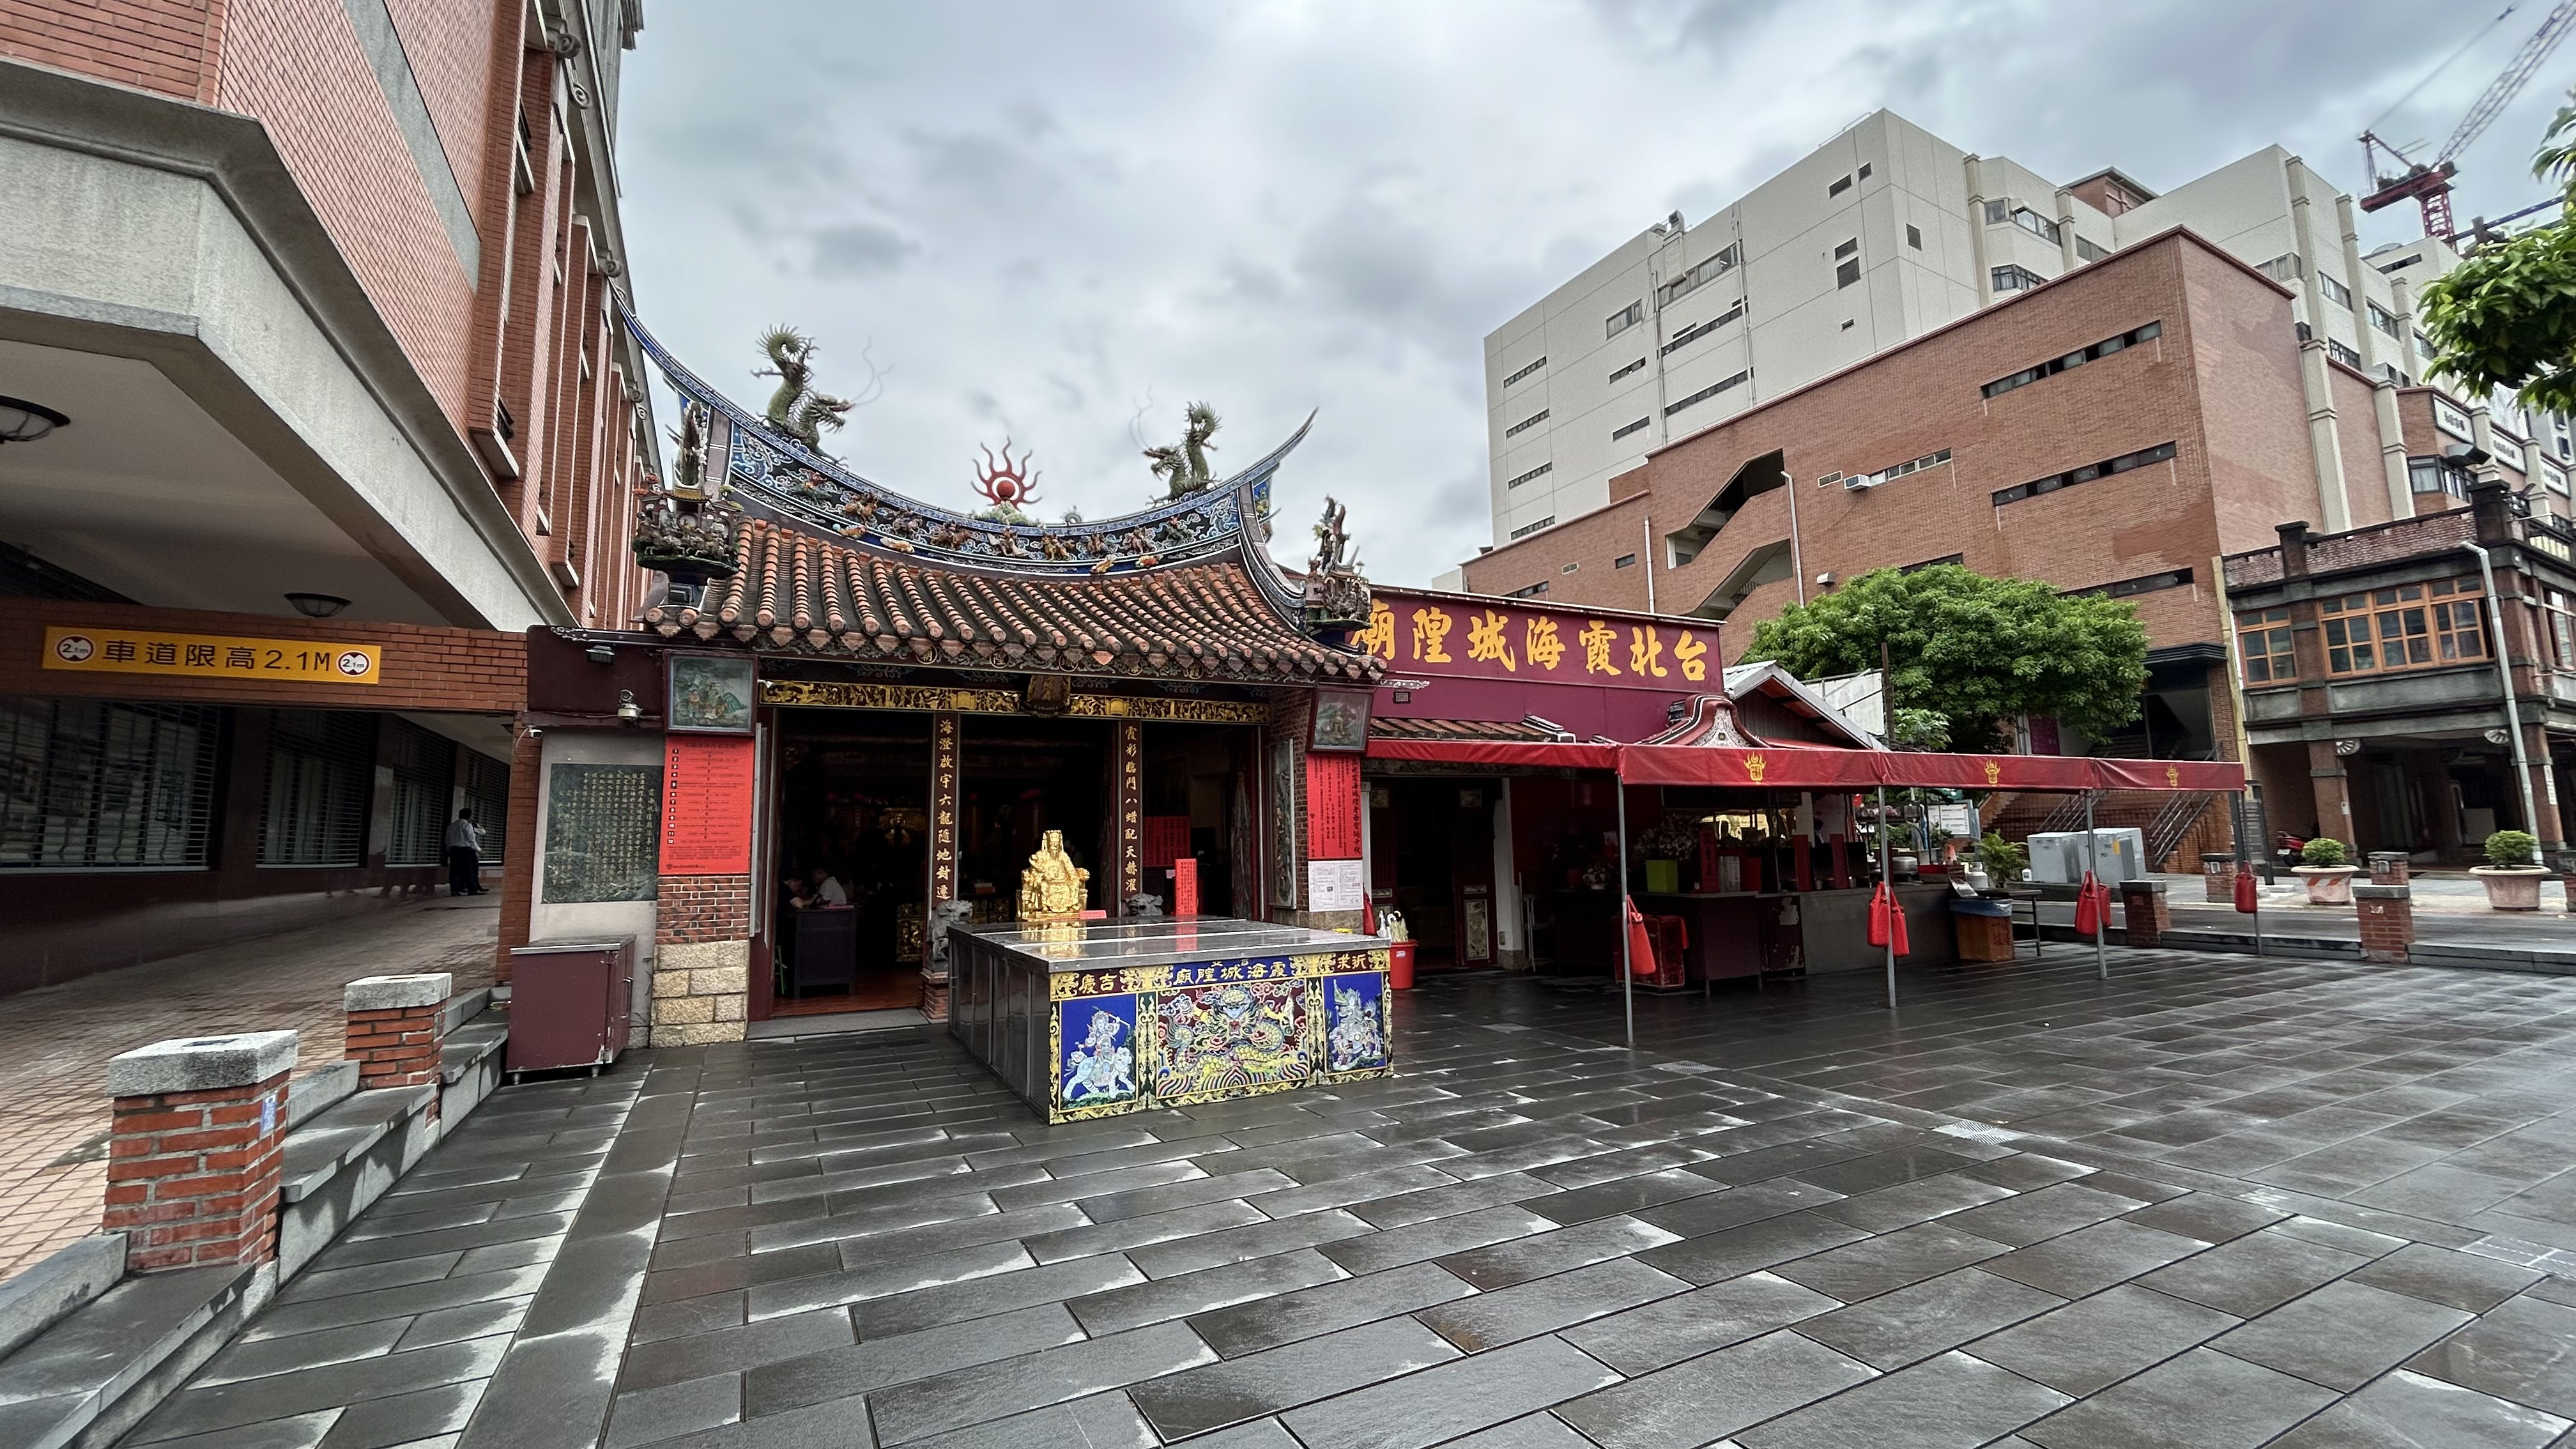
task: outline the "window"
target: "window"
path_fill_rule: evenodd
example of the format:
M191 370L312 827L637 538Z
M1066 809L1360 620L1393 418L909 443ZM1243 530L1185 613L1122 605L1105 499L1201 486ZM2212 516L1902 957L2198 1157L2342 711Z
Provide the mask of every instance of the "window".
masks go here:
M2463 500L2467 499L2469 478L2466 471L2446 458L2437 456L2409 457L2408 466L2411 491L2417 494L2444 494Z
M2576 598L2563 591L2553 589L2546 591L2546 617L2553 661L2556 668L2565 671L2576 671Z
M2147 465L2172 459L2175 455L2175 445L2169 442L2074 469L2050 477L1994 492L1992 501L1998 506L2085 483Z
M1659 349L1659 355L1666 355L1712 334L1725 325L1741 318L1745 312L1744 304L1739 302L1724 313L1685 328Z
M1506 481L1506 489L1515 488L1547 474L1552 471L1552 462L1541 464Z
M1741 256L1740 244L1730 243L1726 248L1696 264L1686 272L1660 288L1658 294L1660 304L1667 305L1731 271L1739 264Z
M262 866L341 866L361 864L372 777L376 722L367 715L281 709L272 714L267 788L258 860Z
M1614 384L1622 379L1639 371L1645 366L1647 358L1641 357L1621 367L1609 374L1608 381Z
M2374 302L2366 303L2366 313L2371 326L2394 340L2404 341L2405 330L2399 318Z
M2353 303L2352 294L2344 284L2326 273L2318 272L2318 280L2324 295L2346 309L2350 309Z
M2011 210L2009 199L1995 199L1984 201L1984 219L1989 224L1999 224L2006 220Z
M1626 307L1605 319L1605 337L1613 337L1643 321L1644 311L1642 302L1633 302Z
M2363 370L2364 364L2361 354L2354 349L2333 338L2327 338L2326 343L2327 350L2333 359L2355 370Z
M1650 418L1641 417L1629 423L1616 428L1611 435L1614 441L1624 438L1640 431L1648 426Z
M2161 336L2161 322L2151 322L2120 335L1983 385L1982 394L1989 399Z
M1851 175L1846 174L1829 185L1828 192L1829 197L1837 196L1851 188L1854 183L1854 179Z
M2027 208L2016 208L2010 215L2013 223L2054 245L2061 243L2061 231L2060 224Z
M2428 360L2434 358L2437 354L2427 335L2419 330L2413 333L2414 348L2420 356Z
M1512 540L1517 540L1553 525L1555 521L1552 515L1510 531L1508 537Z
M1677 400L1664 409L1665 415L1669 416L1750 380L1749 370L1739 372Z
M2066 591L2071 596L2093 596L2120 598L2190 585L2193 579L2193 569L2181 568L2093 587Z
M0 867L204 867L208 862L220 715L212 708L19 698L0 701Z
M2098 261L2109 254L2107 249L2078 235L2075 243L2079 261L2087 263Z
M1871 163L1863 163L1858 167L1856 175L1860 179L1867 179L1871 176L1873 168Z
M1579 568L1579 562L1570 562L1563 565L1560 570L1560 575L1570 575L1576 573Z
M2250 685L2287 682L2297 679L2290 611L2284 607L2258 611L2245 611L2236 615L2245 682Z
M1506 592L1502 597L1511 598L1525 598L1541 596L1548 592L1549 583L1544 580L1527 586Z
M443 860L445 827L452 810L456 746L449 740L398 717L383 721L378 764L389 768L391 776L391 827L384 856L388 865L435 865Z
M1964 555L1959 552L1898 567L1899 574L1908 574L1947 565L1958 565L1963 563Z
M1923 248L1923 241L1920 229L1909 223L1905 228L1906 240L1909 247L1919 250Z
M1856 258L1838 263L1835 274L1837 289L1845 288L1858 282L1861 277L1862 269L1860 261Z
M2286 285L2293 284L2302 272L2303 266L2299 253L2291 252L2283 254L2261 264L2258 269L2271 278Z
M2325 600L2319 606L2328 673L2337 675L2382 672L2484 659L2485 645L2477 579L2465 578L2391 587Z
M1874 473L1856 477L1846 481L1846 487L1857 488L1878 485L1932 467L1951 462L1951 450L1943 449L1892 466Z
M1998 294L2034 288L2042 284L2045 279L2017 265L2006 265L1993 268L1991 276L1992 290Z
M1614 569L1622 569L1633 566L1637 560L1637 554L1631 553L1620 556L1614 560Z
M1857 238L1847 239L1836 247L1833 254L1837 260L1855 255L1858 249Z
M1505 428L1503 436L1509 438L1519 435L1547 420L1550 414L1548 408L1541 411Z
M1542 355L1503 378L1501 387L1508 388L1528 378L1545 367L1547 363L1547 357Z

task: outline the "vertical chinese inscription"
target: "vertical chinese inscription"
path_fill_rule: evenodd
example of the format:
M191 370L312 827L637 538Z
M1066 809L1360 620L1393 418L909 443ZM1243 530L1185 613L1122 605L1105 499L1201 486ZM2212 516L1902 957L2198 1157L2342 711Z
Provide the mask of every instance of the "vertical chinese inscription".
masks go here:
M932 734L930 869L930 899L933 904L956 899L959 736L960 716L953 712L940 712L933 715Z
M1126 898L1142 890L1143 823L1142 778L1142 724L1133 720L1119 720L1113 725L1117 760L1118 870L1118 900L1122 910Z
M660 812L660 771L649 765L559 763L549 766L544 877L541 899L548 904L653 900L657 894L657 828Z

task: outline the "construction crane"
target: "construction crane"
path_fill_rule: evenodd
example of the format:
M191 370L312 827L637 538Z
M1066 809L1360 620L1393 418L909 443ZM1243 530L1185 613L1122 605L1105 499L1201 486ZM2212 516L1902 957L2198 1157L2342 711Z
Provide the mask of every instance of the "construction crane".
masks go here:
M2455 159L2489 127L2576 24L2576 0L2560 0L2497 77L2477 99L2429 163L2416 161L2397 146L2368 130L2361 135L2367 169L2375 189L2359 203L2362 210L2371 213L2410 198L2420 203L2426 236L2449 240L2456 235L2449 199L2457 169ZM2383 170L2380 159L2382 151L2402 170L2392 175ZM2499 23L2517 7L2508 7L2497 19Z

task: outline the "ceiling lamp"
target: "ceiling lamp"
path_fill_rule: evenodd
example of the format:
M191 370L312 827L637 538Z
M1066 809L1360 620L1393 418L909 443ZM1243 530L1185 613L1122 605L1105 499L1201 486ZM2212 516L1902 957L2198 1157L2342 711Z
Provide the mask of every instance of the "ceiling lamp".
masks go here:
M34 441L69 423L68 417L54 409L23 399L0 395L0 443Z
M321 593L291 592L283 596L299 613L312 618L326 618L337 614L349 606L349 599Z

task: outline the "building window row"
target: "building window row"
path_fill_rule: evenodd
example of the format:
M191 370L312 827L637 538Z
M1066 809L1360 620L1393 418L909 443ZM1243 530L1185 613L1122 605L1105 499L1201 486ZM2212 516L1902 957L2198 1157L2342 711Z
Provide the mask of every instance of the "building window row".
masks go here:
M1644 314L1643 303L1635 302L1605 318L1605 337L1614 337L1643 321Z
M2330 275L2321 271L2317 275L2321 289L2327 297L2348 310L2353 306L2353 297L2347 286Z
M204 867L208 862L217 763L219 715L213 708L38 699L0 700L0 867Z
M1647 427L1650 421L1650 417L1641 417L1631 422L1614 429L1611 435L1613 441L1623 439L1640 431Z
M2322 601L2319 606L2329 675L2342 675L2403 670L2485 659L2479 582L2473 577L2389 588Z
M1705 338L1724 326L1743 317L1745 313L1745 304L1739 301L1727 311L1697 324L1685 328L1659 350L1659 355L1668 355L1685 346Z
M1624 569L1635 565L1638 557L1634 552L1617 557L1614 561L1614 569Z
M2404 342L2406 332L2401 319L2373 302L2365 304L2369 324L2393 340Z
M1664 409L1665 415L1670 416L1749 381L1749 370L1743 370L1679 399Z
M1542 355L1505 377L1502 382L1501 387L1508 388L1526 379L1543 369L1547 363L1547 357Z
M1984 385L1981 392L1989 399L2161 336L2161 321L2148 323L2124 333Z
M1847 487L1858 488L1878 485L1932 467L1950 463L1952 456L1951 450L1945 448L1849 481Z
M2118 598L2188 586L2193 582L2194 570L2186 567L2087 588L2066 591L2071 596L2094 596Z
M2564 591L2550 589L2545 592L2546 606L2545 614L2554 665L2560 670L2576 672L2576 599Z
M2098 261L2110 254L2107 249L2078 235L2075 243L2079 261L2087 263Z
M2018 265L1995 266L1991 272L1991 290L1998 294L2030 289L2042 285L2046 279Z
M1508 539L1517 540L1553 525L1556 520L1551 515L1509 531Z
M2365 365L2361 354L2355 349L2329 336L2326 340L2326 348L2331 358L2357 371L2364 370Z
M1998 506L2077 485L2151 464L2172 459L2175 455L2175 444L2168 442L2014 487L1995 491L1992 502Z
M268 784L258 856L261 866L354 866L362 863L375 744L373 722L367 715L282 709L272 716Z
M1548 419L1551 410L1543 409L1529 417L1506 427L1502 436L1508 439L1527 431Z
M1696 264L1658 290L1659 305L1668 305L1731 271L1741 263L1740 243L1730 243L1726 248Z
M1506 489L1515 488L1552 472L1552 462L1546 462L1507 480Z
M2059 244L2061 237L2060 224L2025 207L2014 207L2008 198L1985 201L1985 219L1988 224L1999 224L2009 221L2053 244Z
M1608 374L1608 382L1615 384L1622 379L1639 371L1646 365L1647 359L1642 356Z
M1539 582L1517 589L1508 591L1502 596L1508 598L1527 598L1545 595L1549 589L1549 583L1543 580Z
M1898 567L1899 574L1909 574L1933 568L1949 565L1961 565L1964 561L1964 553L1954 553Z
M2290 612L2285 606L2265 610L2240 612L2236 617L2240 651L2246 683L2261 684L2296 680L2294 633L2290 623Z
M2436 456L2409 457L2408 468L2411 491L2416 494L2444 494L2464 501L2468 496L2469 477L2466 470L2447 458Z
M2257 269L2273 279L2287 286L2294 285L2303 271L2303 260L2297 252L2288 252L2260 264Z

